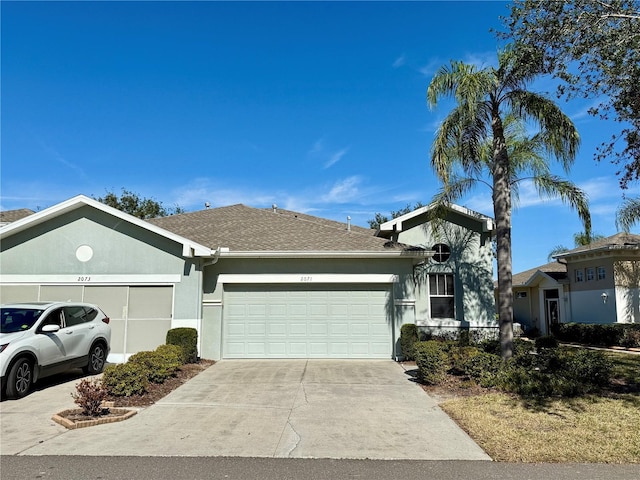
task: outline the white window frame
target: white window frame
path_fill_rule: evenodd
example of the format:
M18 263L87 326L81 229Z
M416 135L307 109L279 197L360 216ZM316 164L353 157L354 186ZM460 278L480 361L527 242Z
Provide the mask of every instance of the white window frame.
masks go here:
M429 302L431 318L446 319L455 319L455 279L453 273L431 273L429 276ZM450 299L452 304L451 311L451 316L439 316L435 314L432 299ZM438 281L441 276L443 280L443 282ZM434 290L433 286L435 286L435 293Z

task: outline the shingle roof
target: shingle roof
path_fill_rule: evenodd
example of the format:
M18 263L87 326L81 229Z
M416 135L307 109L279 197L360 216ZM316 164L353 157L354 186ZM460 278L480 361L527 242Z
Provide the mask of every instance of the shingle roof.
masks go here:
M638 249L640 246L640 235L629 233L618 233L612 236L597 240L588 245L579 247L557 255L559 257L564 257L596 250L617 250L626 248L633 249Z
M260 209L239 204L230 206L147 220L152 224L212 248L227 247L232 251L343 251L347 252L360 251L387 251L391 248L401 248L399 244L392 244L386 239L375 237L372 230L359 227L347 230L346 223L339 222L284 210Z
M566 277L567 270L566 265L556 262L552 262L547 264L530 269L513 275L512 280L512 286L520 286L525 285L539 270L555 279L559 280Z
M0 224L5 224L13 222L34 214L36 212L26 208L21 209L2 211L0 213Z

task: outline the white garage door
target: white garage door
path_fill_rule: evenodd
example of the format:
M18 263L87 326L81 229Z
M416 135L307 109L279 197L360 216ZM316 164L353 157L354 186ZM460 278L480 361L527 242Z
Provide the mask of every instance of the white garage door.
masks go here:
M262 285L226 285L224 294L223 358L390 358L392 350L392 331L388 311L390 288L386 285L361 287L356 285L330 286Z

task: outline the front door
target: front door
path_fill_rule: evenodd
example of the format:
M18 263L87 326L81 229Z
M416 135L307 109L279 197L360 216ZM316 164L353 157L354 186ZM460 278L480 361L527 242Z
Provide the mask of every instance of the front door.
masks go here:
M546 334L549 334L553 325L560 323L559 316L559 299L546 299L546 316L545 314L546 321Z

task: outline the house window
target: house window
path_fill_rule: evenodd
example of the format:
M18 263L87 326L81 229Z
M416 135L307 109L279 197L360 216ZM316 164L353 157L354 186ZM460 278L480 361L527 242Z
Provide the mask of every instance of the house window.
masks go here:
M583 282L584 280L584 270L582 269L576 269L575 272L575 282Z
M432 318L455 318L454 311L454 280L452 274L431 274L429 277L429 288L431 315Z
M450 257L451 253L450 249L447 245L443 244L437 244L432 247L432 249L435 252L433 258L434 261L440 263L446 262Z
M606 277L606 272L605 267L600 266L600 267L597 268L597 279L600 280L604 280Z
M595 271L594 267L588 267L586 270L586 279L587 281L591 281L595 279Z

